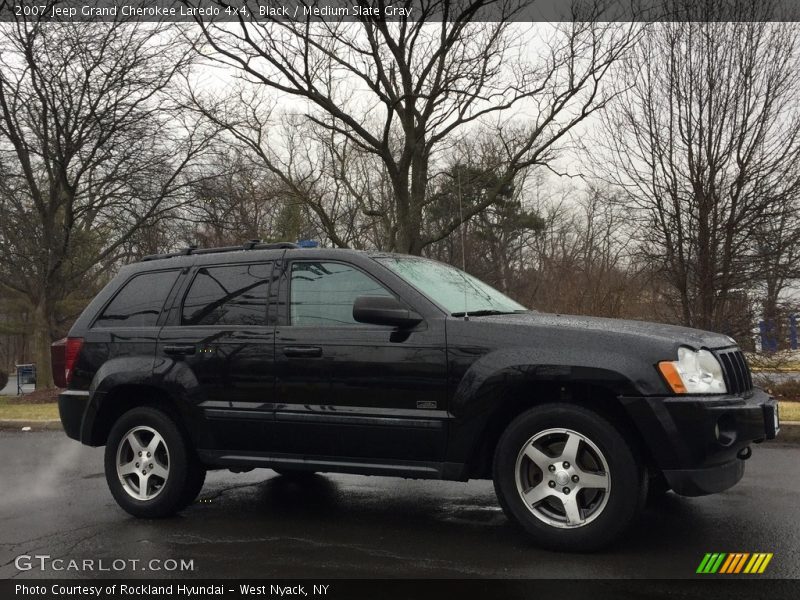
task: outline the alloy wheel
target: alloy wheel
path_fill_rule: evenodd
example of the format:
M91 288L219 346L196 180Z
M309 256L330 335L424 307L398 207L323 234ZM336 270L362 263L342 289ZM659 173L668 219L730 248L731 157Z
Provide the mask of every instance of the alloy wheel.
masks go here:
M133 498L140 501L148 501L153 499L161 493L169 477L170 469L170 461L169 450L162 436L155 429L145 426L139 426L131 429L122 438L118 446L116 457L116 466L117 474L124 490Z
M515 479L517 490L525 505L539 520L551 526L559 528L576 528L585 526L597 518L606 507L611 489L611 474L605 457L596 444L585 436L573 430L557 428L541 431L526 441L520 450L515 466Z

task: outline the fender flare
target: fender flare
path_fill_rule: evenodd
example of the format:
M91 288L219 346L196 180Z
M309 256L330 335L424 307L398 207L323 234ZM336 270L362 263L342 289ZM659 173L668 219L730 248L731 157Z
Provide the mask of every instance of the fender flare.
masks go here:
M452 416L449 438L447 460L466 464L481 447L492 421L508 406L502 400L502 390L527 384L536 385L571 385L580 384L600 386L609 390L617 397L642 394L641 383L615 365L614 361L620 357L612 355L601 357L591 349L570 356L570 364L563 364L564 355L556 356L557 352L549 352L538 349L502 349L488 354L473 363L460 380L451 399L450 412ZM631 363L629 354L623 362ZM620 407L627 412L624 404L620 402Z
M192 370L176 361L172 361L177 368L167 370L171 372L180 372L180 385L171 384L162 377L156 376L153 371L154 361L153 357L139 356L125 356L115 358L104 363L95 375L89 388L90 400L81 427L81 439L84 443L96 445L97 428L100 423L98 418L106 409L109 397L122 386L142 386L156 390L171 400L169 408L177 411L179 417L185 422L190 422L198 417L191 401L192 396L198 394L201 389ZM186 428L190 436L194 437L194 428L190 426Z

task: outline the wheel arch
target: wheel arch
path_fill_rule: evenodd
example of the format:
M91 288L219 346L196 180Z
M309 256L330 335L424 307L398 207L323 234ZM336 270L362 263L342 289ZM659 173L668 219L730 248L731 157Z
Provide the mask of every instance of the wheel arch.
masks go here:
M631 445L632 449L648 470L655 468L655 462L639 429L619 398L619 391L605 382L590 381L518 380L508 382L494 391L503 398L488 417L467 461L466 468L469 478L491 478L493 457L501 436L510 423L527 410L544 404L561 403L577 405L597 413L607 419Z
M124 383L115 386L102 393L102 398L95 400L95 414L88 432L88 444L94 446L100 446L105 445L110 431L116 421L125 413L133 408L146 406L159 409L169 415L184 432L188 433L185 423L186 412L181 409L177 401L165 390L151 384L141 383Z

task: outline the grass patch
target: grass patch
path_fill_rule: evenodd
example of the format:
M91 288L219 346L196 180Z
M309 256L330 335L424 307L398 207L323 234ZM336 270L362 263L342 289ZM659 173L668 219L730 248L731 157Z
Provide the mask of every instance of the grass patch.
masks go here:
M22 404L10 403L11 400L17 400L12 396L0 396L0 420L7 419L48 420L59 419L58 404L56 403Z
M780 402L779 405L780 417L781 421L800 421L800 402Z

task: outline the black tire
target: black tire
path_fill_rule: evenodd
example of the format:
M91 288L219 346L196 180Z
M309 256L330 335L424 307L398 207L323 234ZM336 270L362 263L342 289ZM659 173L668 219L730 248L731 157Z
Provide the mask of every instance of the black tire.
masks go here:
M646 502L646 506L652 506L661 503L671 489L665 478L660 474L649 478Z
M205 479L205 472L189 447L187 438L170 416L160 410L149 407L137 407L123 414L112 427L106 443L104 464L107 483L113 496L121 508L133 516L143 518L161 518L173 515L194 500ZM164 479L153 475L152 483L142 485L138 472L124 475L117 473L118 455L120 464L131 464L136 461L137 466L168 465L167 475ZM162 439L152 457L143 456L140 460L130 441L130 432L135 432L136 439L143 444L147 442L146 436L158 434ZM144 487L144 498L136 498L137 487ZM157 454L161 454L160 465L157 459ZM139 464L139 460L151 462ZM147 448L141 448L145 455Z
M505 514L532 536L536 544L547 549L583 552L594 551L614 541L628 528L643 508L647 486L645 471L621 432L599 414L579 406L566 404L546 404L529 410L517 417L502 434L496 449L493 466L494 487ZM552 491L537 487L548 496L529 507L517 485L519 464L521 473L534 473L535 483L526 490L530 493L537 485L549 486L552 479L565 480L570 472L557 465L563 465L557 450L551 454L548 448L539 457L540 462L547 463L547 473L522 454L531 440L565 440L571 436L578 440L578 462L592 460L599 450L608 467L606 478L608 490L581 490L577 483L560 484L553 481ZM579 508L578 517L571 525L564 509L571 493L578 503L585 502L588 506ZM590 472L572 464L574 474L588 481ZM602 479L605 469L592 469ZM560 518L566 520L561 524L552 521ZM563 517L556 513L560 510L564 513ZM568 487L568 492L559 496Z
M184 493L179 504L178 510L182 510L194 503L201 491L204 485L207 471L197 460L190 461L191 467L188 475Z

